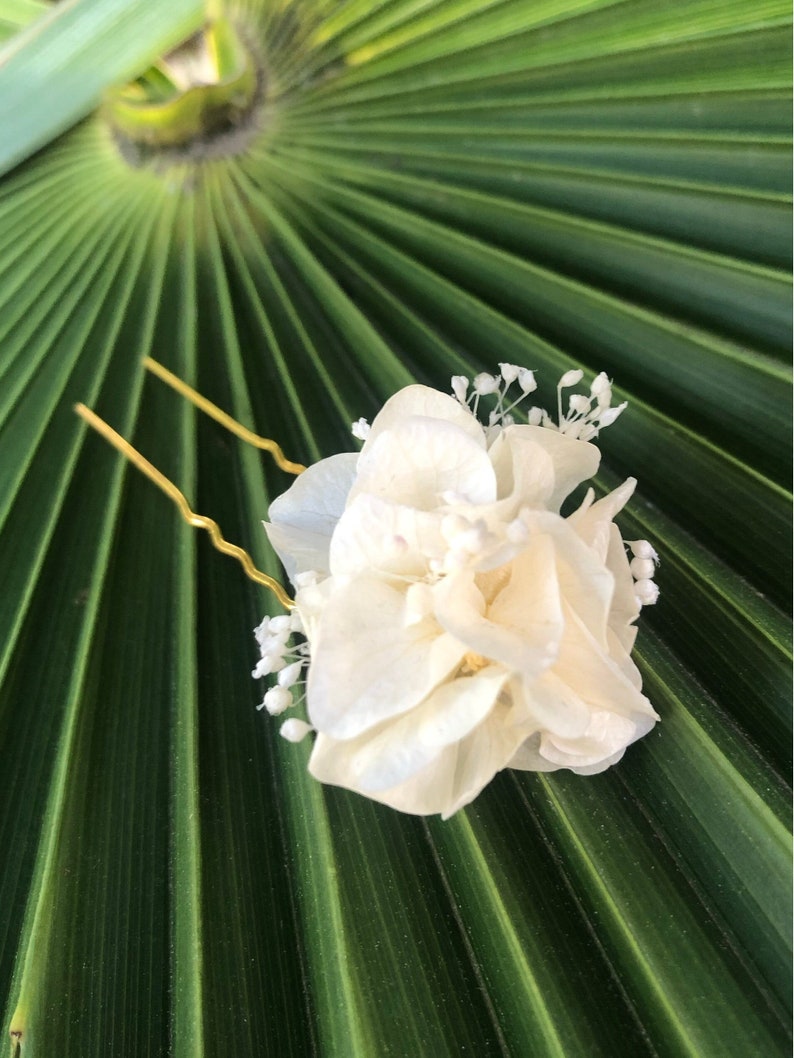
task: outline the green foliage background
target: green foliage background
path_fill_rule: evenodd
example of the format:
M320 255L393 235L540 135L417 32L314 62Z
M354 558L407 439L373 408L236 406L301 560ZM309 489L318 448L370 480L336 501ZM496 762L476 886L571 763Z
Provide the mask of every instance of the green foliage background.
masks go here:
M789 370L789 7L778 0L378 0L253 2L228 7L267 71L257 130L238 155L130 164L97 112L100 91L135 74L201 22L200 5L92 0L49 10L36 0L2 0L0 70L0 422L0 848L0 980L11 1050L30 1056L507 1056L775 1056L789 1053ZM407 817L307 778L307 747L286 745L255 707L253 627L273 602L180 520L166 500L75 419L75 400L96 408L274 574L259 522L289 479L141 371L149 353L303 463L352 447L348 425L414 378L445 389L449 377L513 361L538 369L544 398L568 366L608 371L631 408L604 437L604 488L630 473L641 481L623 535L649 537L660 552L661 603L643 614L637 658L662 723L603 776L501 774L472 806L445 823Z

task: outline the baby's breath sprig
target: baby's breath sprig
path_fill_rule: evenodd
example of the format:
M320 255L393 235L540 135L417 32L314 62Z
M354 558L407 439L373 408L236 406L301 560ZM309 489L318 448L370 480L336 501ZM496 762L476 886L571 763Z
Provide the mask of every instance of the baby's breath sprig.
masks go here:
M573 369L564 373L557 386L557 422L542 408L533 406L527 411L528 424L552 429L578 440L589 441L595 439L601 429L612 424L627 406L626 401L615 407L611 407L612 395L611 381L603 371L590 384L590 395L574 394L570 396L567 412L563 413L563 390L577 385L584 376L583 370ZM496 394L497 406L489 413L488 422L489 427L505 428L515 423L512 412L525 398L537 388L534 371L514 364L500 363L500 375L481 373L470 380L464 376L453 376L451 382L453 395L477 417L481 397ZM520 395L508 403L507 392L515 382L521 390Z
M298 611L294 610L288 615L266 616L254 632L262 656L251 674L256 679L277 673L277 683L265 693L263 701L257 708L264 709L272 716L280 715L290 708L302 704L305 700L305 678L301 679L304 670L309 665L309 646L307 640L294 644L290 642L295 635L305 635ZM280 732L288 741L297 742L313 729L312 725L292 716L283 723ZM301 691L296 700L294 688Z

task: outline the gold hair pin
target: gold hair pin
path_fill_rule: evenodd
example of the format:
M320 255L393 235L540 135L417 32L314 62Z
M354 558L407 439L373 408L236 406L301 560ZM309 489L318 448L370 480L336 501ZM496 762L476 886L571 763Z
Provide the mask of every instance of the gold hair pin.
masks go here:
M294 602L275 579L256 568L249 554L242 548L225 540L218 525L212 518L194 512L180 489L109 425L84 404L79 403L74 406L77 414L159 488L176 504L184 520L190 525L207 531L216 549L237 559L250 579L268 588L283 606L291 608ZM278 466L289 473L300 474L306 467L287 459L277 442L258 435L244 427L157 362L148 357L143 360L144 366L201 410L239 437L258 448L270 452Z

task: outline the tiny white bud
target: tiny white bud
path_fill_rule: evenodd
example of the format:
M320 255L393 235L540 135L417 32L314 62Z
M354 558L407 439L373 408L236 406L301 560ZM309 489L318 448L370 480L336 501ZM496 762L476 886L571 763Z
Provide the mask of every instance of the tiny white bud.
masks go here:
M536 390L537 384L535 380L534 371L524 368L519 368L518 375L518 383L523 393L527 394Z
M496 392L499 388L500 380L498 376L494 376L484 372L477 375L473 380L473 386L474 390L477 395L487 395Z
M357 421L353 423L351 428L354 436L358 439L363 441L367 439L370 431L370 426L365 418L361 417Z
M584 414L589 410L591 401L588 397L580 394L575 394L570 397L569 404L570 409L578 415Z
M543 416L543 411L540 407L534 406L530 410L528 416L528 424L534 426L540 426Z
M578 369L571 369L562 376L558 384L558 388L568 388L577 384L583 379L583 371Z
M291 621L290 615L278 615L270 620L269 630L271 634L278 634L290 631Z
M269 657L263 657L257 664L251 674L253 679L259 679L272 673L272 659Z
M612 424L627 407L627 402L623 402L623 403L613 408L606 409L599 417L599 427L602 428L606 427Z
M295 718L290 718L283 723L280 729L280 734L288 741L295 743L299 742L310 732L314 730L312 726L306 722Z
M521 369L516 365L505 363L499 363L499 366L502 379L509 385L516 380Z
M257 669L260 670L260 675L268 675L276 673L283 669L287 663L283 655L275 651L272 651L264 656Z
M641 559L652 559L656 564L659 561L658 554L652 546L647 540L642 539L634 541L625 541L631 549L634 556Z
M262 656L268 656L275 657L283 655L287 649L287 642L291 633L287 630L276 635L270 635L260 643L260 648Z
M303 661L297 661L288 665L279 672L278 679L278 685L282 688L288 688L294 685L297 681L300 675L303 665Z
M642 606L653 605L657 602L659 595L659 589L657 584L652 580L644 579L636 582L634 587L636 596Z
M303 633L304 629L301 617L297 609L292 609L290 616L290 632Z
M655 564L651 558L635 558L630 563L630 570L633 577L637 580L652 579L655 571Z
M465 404L467 399L467 393L469 384L469 380L464 376L452 376L451 385L454 395L461 403Z
M611 383L605 372L600 372L594 379L590 387L590 392L592 396L599 397L607 392L611 390Z
M270 715L276 716L281 714L293 704L293 696L289 690L280 686L276 686L267 691L264 697L263 705Z
M559 427L559 432L574 439L578 439L583 429L584 425L583 421L579 418L575 418L567 421L563 420Z

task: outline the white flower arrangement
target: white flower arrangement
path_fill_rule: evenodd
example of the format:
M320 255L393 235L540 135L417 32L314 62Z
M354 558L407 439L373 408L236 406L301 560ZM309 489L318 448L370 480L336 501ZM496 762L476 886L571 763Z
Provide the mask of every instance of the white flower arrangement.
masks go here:
M658 717L641 690L641 677L630 657L641 607L656 602L655 552L647 541L624 542L613 520L634 492L634 478L598 501L591 488L572 515L560 516L562 502L598 469L601 453L592 442L626 407L612 407L611 383L604 373L594 378L589 395L573 394L563 416L562 392L582 381L582 371L567 371L558 384L558 421L539 408L530 408L527 424L516 424L511 413L537 387L532 371L502 363L499 374L452 378L453 397L421 385L410 386L391 397L370 426L361 418L352 430L365 443L360 452L335 455L308 468L270 508L266 532L296 589L292 613L266 619L255 632L262 656L253 676L279 675L260 707L275 715L305 708L307 719L291 716L280 732L292 742L316 732L308 769L317 780L344 787L409 813L451 815L472 800L501 768L597 774L621 759L627 746L650 731ZM482 398L497 399L485 426L477 418ZM511 403L506 394L515 383L520 393Z

